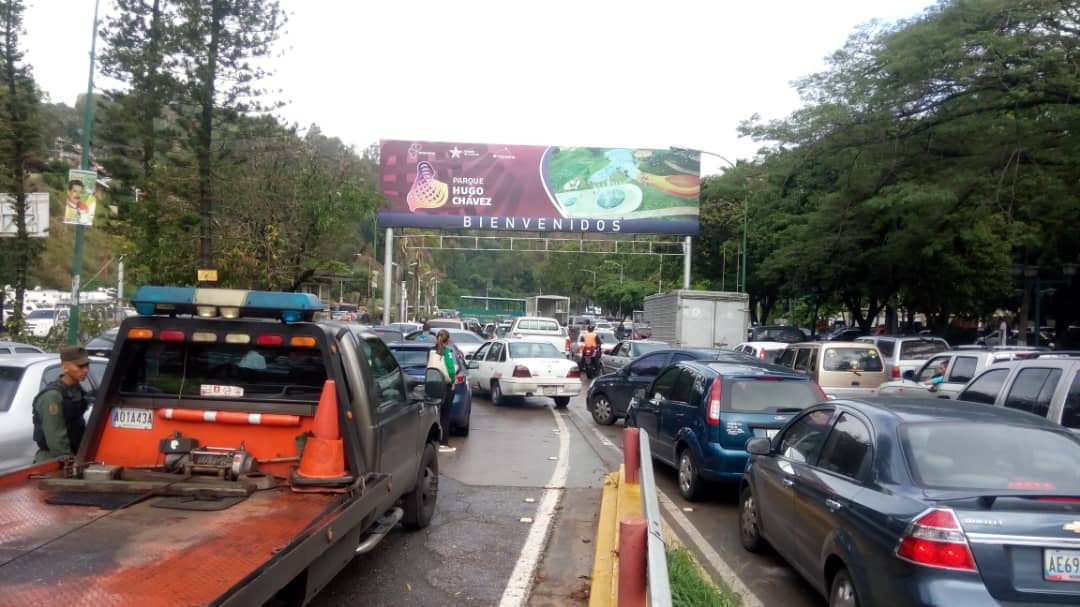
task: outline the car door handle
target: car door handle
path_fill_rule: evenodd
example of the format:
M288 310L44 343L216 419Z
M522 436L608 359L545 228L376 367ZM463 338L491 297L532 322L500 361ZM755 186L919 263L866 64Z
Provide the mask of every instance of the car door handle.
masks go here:
M784 486L789 488L793 488L795 484L795 483L794 479L784 477L781 481Z
M823 501L830 512L835 512L843 508L843 504L837 500L832 498L827 498Z

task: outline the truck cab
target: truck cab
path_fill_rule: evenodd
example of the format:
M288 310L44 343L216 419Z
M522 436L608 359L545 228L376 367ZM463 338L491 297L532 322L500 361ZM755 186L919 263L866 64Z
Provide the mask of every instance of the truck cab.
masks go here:
M81 604L106 595L115 603L258 605L275 598L293 604L306 604L355 555L372 549L399 521L415 529L429 524L437 498L440 378L427 384L408 378L378 336L314 320L323 307L312 294L142 286L131 299L140 315L123 321L78 453L71 461L52 461L0 477L0 527L17 512L34 512L20 520L18 531L0 536L0 552L13 556L0 564L6 604L33 604L47 590L51 602ZM30 571L39 572L34 583L26 583Z

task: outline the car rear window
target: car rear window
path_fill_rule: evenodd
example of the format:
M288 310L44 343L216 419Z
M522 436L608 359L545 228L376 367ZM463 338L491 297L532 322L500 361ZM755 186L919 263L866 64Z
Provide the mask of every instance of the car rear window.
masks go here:
M798 328L786 326L773 326L771 327L760 327L753 329L753 341L773 341L791 343L795 343L805 341L806 337Z
M807 380L758 378L736 379L730 380L724 389L730 396L727 400L726 410L737 412L775 412L781 409L803 409L817 403L822 399L817 389Z
M517 330L541 331L547 331L561 333L558 323L551 321L535 319L525 319L518 321Z
M895 349L895 341L888 339L880 339L876 344L882 355L886 357L892 357ZM866 340L869 338L859 338L858 342Z
M1055 493L1080 494L1080 470L1074 462L1080 461L1080 440L1065 433L1046 428L1026 427L998 423L949 422L907 424L900 426L899 433L904 453L916 484L928 488L955 489L982 491L1005 490L1031 490Z
M631 347L631 355L638 356L661 349L666 348L667 344L639 342L633 344Z
M428 326L431 328L454 328L459 329L463 328L464 324L461 320L439 319L433 319L428 321Z
M429 350L407 349L391 349L391 352L402 368L407 368L426 367L429 354Z
M836 348L826 348L824 353L823 370L828 371L853 371L880 372L884 369L878 350L871 348L843 347Z
M10 409L24 371L21 367L0 367L0 412L7 411Z
M548 343L510 343L509 348L511 358L564 358L562 354L552 345Z
M949 349L948 345L943 342L935 340L908 341L900 343L900 354L899 359L904 360L925 360L938 353L943 352Z
M317 402L327 377L321 351L316 348L291 348L259 346L245 344L134 342L129 341L124 347L130 351L120 384L121 393L154 397L182 397L225 398L231 400L271 400Z

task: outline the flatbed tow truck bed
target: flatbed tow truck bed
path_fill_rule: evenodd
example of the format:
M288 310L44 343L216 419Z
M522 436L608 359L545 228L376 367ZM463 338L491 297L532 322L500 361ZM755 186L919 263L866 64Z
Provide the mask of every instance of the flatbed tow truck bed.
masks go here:
M219 511L176 510L153 507L161 497L152 497L116 511L85 506L46 504L44 499L54 492L40 488L39 481L26 478L28 472L52 471L49 476L62 476L54 462L0 479L0 585L3 589L2 603L8 606L35 605L163 605L250 604L243 595L259 588L254 579L266 574L282 585L309 564L303 553L316 549L323 552L335 538L333 528L349 529L347 521L366 511L365 498L346 494L294 493L286 487L257 491L235 505ZM367 495L384 489L384 479L367 485Z

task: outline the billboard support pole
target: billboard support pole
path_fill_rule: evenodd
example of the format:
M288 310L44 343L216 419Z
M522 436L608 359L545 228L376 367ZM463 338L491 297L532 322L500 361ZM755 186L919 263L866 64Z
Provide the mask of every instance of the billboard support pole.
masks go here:
M391 321L391 308L394 294L392 273L393 261L393 229L388 227L386 230L384 249L384 296L383 325L389 325Z
M686 235L684 243L684 253L683 276L683 289L690 289L691 277L691 261L692 241L692 237Z

